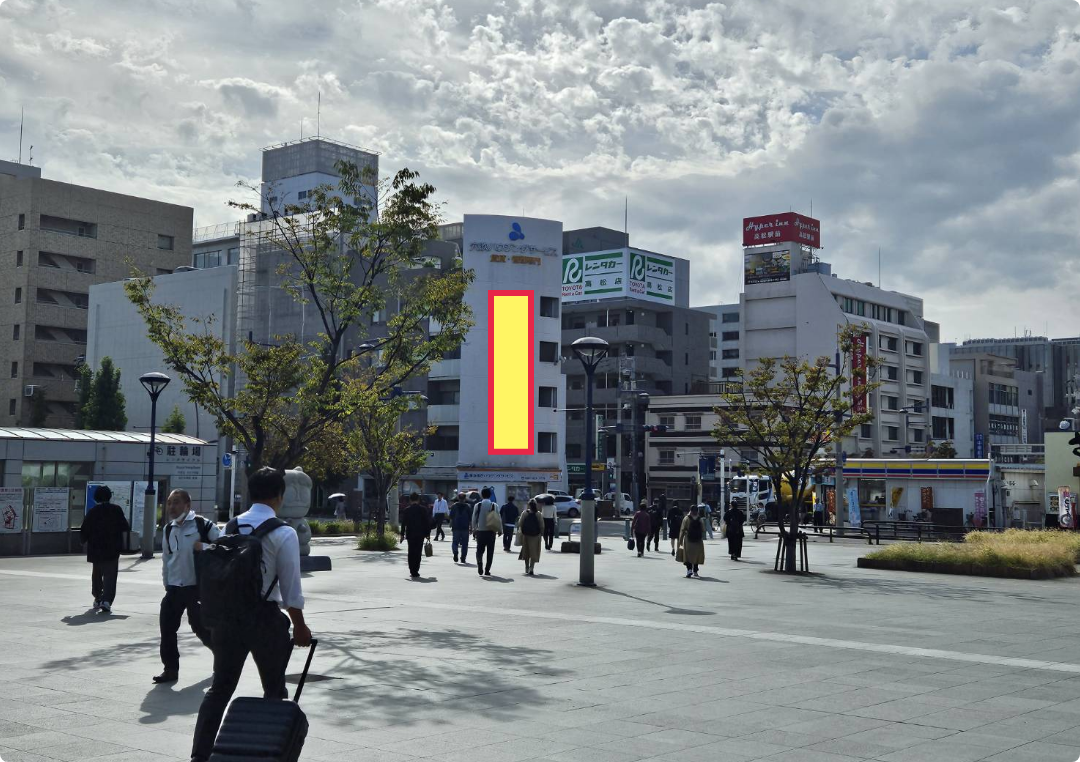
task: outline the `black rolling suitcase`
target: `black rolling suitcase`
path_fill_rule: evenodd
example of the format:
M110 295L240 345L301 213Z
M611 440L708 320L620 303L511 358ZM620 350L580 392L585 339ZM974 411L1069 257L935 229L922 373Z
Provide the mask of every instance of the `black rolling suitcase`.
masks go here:
M234 699L229 706L216 739L209 762L295 762L299 759L308 730L308 721L298 703L318 641L312 639L306 662L292 701L245 697Z

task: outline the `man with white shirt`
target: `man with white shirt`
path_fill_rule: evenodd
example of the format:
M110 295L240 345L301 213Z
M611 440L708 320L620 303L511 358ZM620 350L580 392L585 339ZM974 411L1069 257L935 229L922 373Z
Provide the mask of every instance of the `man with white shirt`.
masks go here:
M436 501L433 506L433 511L432 520L436 530L435 535L435 541L445 540L445 533L442 528L443 524L449 517L449 507L448 502L442 492L438 492Z
M310 645L311 635L303 616L304 600L301 587L299 542L295 530L277 519L286 489L283 471L264 466L248 478L248 492L253 503L250 509L229 523L225 534L262 534L262 605L250 620L238 626L212 628L212 648L214 655L213 681L204 698L198 714L192 750L192 762L204 762L208 760L227 705L235 690L248 654L252 655L260 675L265 698L286 699L285 674L293 642L302 648ZM273 521L277 526L265 534L257 530L266 521ZM293 630L291 643L289 629L290 618ZM279 609L285 609L287 617Z
M202 623L195 567L194 554L219 537L220 531L212 522L196 514L192 507L189 493L182 489L175 489L169 494L166 504L167 515L172 520L166 525L163 539L162 576L166 592L160 606L159 621L161 639L160 654L165 671L153 678L154 683L170 683L178 680L179 658L177 634L185 610L192 631L206 647L211 647L211 633Z

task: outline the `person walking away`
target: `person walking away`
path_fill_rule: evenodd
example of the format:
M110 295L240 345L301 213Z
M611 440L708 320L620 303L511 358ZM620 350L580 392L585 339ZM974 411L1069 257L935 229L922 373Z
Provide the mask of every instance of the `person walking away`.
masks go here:
M173 489L166 501L166 514L170 520L164 530L162 554L162 575L165 592L159 610L160 656L165 671L153 678L155 684L176 682L178 678L179 658L177 635L185 610L191 630L207 648L211 648L211 632L202 622L198 592L194 555L219 537L221 532L214 523L196 514L192 507L189 493L182 489Z
M226 535L254 535L261 542L261 603L246 621L211 621L212 649L214 656L212 684L204 696L197 718L191 756L192 762L207 762L226 708L236 688L249 652L253 658L260 676L265 699L286 699L285 674L292 646L309 647L312 636L303 616L304 601L301 583L299 542L295 529L276 517L283 504L286 485L283 471L264 466L248 478L248 493L253 502L249 510L232 520L226 527ZM210 612L206 585L200 585L204 615ZM201 567L204 580L208 567ZM290 619L292 624L292 638L289 631Z
M492 491L486 487L481 491L481 499L474 508L472 518L472 527L476 543L477 567L479 576L490 576L495 546L496 536L502 532L502 519L499 513L498 505L492 500ZM484 561L486 551L486 566Z
M410 494L409 501L401 516L401 535L402 541L407 543L407 554L410 577L414 579L420 577L419 571L425 543L430 535L430 526L427 509L420 503L420 495L414 492Z
M686 574L687 578L699 576L699 566L705 563L704 528L704 519L699 513L698 506L692 505L687 516L682 521L679 532L679 540L684 552L683 560L687 570Z
M674 556L679 543L680 530L684 517L677 501L673 501L670 508L668 509L666 518L668 535L671 541L671 554ZM661 504L665 501L662 497Z
M467 501L464 493L460 492L456 495L456 500L449 510L452 537L452 547L454 562L458 562L460 553L460 559L462 563L467 563L469 544L472 512L472 508Z
M713 540L714 538L714 529L712 523L712 508L710 504L706 502L701 504L700 508L703 518L708 539Z
M746 520L746 515L742 510L737 507L729 508L724 518L726 525L726 533L729 553L731 560L738 561L741 556L742 547L744 536L744 524Z
M339 521L343 521L347 518L346 499L343 495L335 499L334 518Z
M94 600L94 610L109 615L115 598L119 558L126 533L130 531L130 526L121 508L110 502L112 494L109 488L103 485L96 488L93 494L95 505L86 515L80 529L81 540L87 545L87 561L92 564L92 592Z
M554 498L549 495L541 499L541 512L544 524L544 543L547 550L552 550L557 527L557 508Z
M650 532L646 540L646 551L652 545L657 553L659 551L660 535L664 517L657 501L654 499L648 510L650 521Z
M642 557L647 546L648 538L651 531L651 519L647 509L647 505L645 500L641 500L640 505L633 517L631 523L631 531L635 538L637 553L638 557Z
M441 541L445 540L445 533L443 530L443 523L449 518L449 506L443 492L438 492L436 500L433 507L433 520L435 528L435 541Z
M513 495L507 495L507 501L500 509L500 513L503 523L503 540L504 552L511 552L511 545L515 532L515 528L518 522L520 512L518 507L514 502L515 499Z
M522 513L517 526L517 533L521 538L521 550L519 554L519 559L525 562L526 575L535 576L535 564L540 560L543 537L544 523L536 500L532 499L528 502L526 510Z

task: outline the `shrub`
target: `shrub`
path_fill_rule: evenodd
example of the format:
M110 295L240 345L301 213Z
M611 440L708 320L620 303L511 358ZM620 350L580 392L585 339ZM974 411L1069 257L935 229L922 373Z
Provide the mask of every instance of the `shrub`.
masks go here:
M319 536L325 533L325 529L323 523L319 521L309 519L307 522L311 531L312 536Z
M325 533L329 535L339 535L343 532L343 527L341 522L334 520L325 522L324 527Z
M398 534L388 531L381 537L373 531L369 531L359 536L358 540L357 549L365 551L392 551L398 549Z
M1080 563L1080 533L1049 529L1034 530L1009 529L1001 533L983 532L971 532L965 536L964 542L976 545L989 545L995 547L999 547L1004 544L1015 546L1048 545L1065 548L1072 551L1077 562Z
M868 559L904 562L908 561L962 568L974 574L992 574L997 571L1008 570L1044 573L1056 576L1074 575L1080 552L1080 539L1067 533L1051 531L1008 530L1002 533L978 532L969 533L962 543L898 543L867 554Z

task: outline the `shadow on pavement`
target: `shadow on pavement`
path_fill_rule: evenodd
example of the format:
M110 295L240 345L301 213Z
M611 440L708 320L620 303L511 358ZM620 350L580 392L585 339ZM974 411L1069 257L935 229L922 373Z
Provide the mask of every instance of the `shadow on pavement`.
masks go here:
M1045 605L1072 606L1071 602L1054 595L1040 596L1002 590L993 590L960 584L954 575L948 575L955 580L948 583L927 580L928 575L906 572L896 572L898 579L875 577L841 577L827 576L821 573L790 575L774 572L769 568L768 573L781 577L786 583L801 584L847 592L893 595L910 595L915 592L935 600L956 600L966 602L1000 602L1003 598ZM1061 578L1062 582L1068 583L1068 578ZM987 581L998 581L988 577Z
M501 577L494 575L487 575L483 577L484 581L488 581L502 583L511 583L515 581L511 578Z
M137 721L141 724L158 724L173 716L191 716L197 714L206 688L208 688L212 680L212 676L208 676L199 682L177 690L174 685L153 685L139 707L146 714Z
M128 615L106 614L101 614L91 610L78 615L63 617L61 621L68 626L81 626L106 622L110 620L123 620L128 619Z
M703 610L686 609L674 607L671 607L666 604L654 601L609 588L603 587L595 587L597 591L622 597L645 603L665 609L664 613L676 615L715 615L716 612Z

